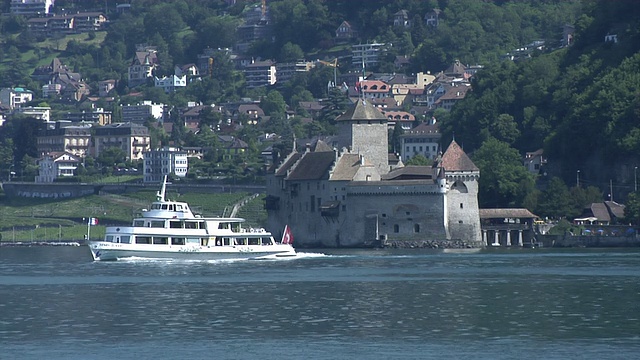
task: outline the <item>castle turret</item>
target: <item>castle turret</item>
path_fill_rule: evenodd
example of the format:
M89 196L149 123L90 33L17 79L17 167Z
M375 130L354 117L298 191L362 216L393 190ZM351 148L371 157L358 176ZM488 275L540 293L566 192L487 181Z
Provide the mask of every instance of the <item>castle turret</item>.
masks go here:
M472 243L481 244L481 233L478 201L477 197L478 193L478 183L480 172L478 168L467 155L464 150L453 140L442 157L441 165L444 170L444 174L448 190L446 194L447 220L449 230L453 239L463 239Z

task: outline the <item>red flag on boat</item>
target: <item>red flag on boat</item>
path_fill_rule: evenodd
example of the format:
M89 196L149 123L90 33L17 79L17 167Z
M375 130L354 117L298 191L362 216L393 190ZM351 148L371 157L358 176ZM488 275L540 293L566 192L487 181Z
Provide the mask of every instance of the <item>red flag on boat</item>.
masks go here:
M293 236L290 229L288 225L286 225L284 231L281 243L284 244L293 244Z

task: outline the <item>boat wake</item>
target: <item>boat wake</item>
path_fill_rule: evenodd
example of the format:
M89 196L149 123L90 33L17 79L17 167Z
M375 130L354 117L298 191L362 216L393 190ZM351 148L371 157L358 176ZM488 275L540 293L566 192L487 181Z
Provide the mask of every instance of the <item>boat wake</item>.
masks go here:
M221 264L261 260L279 261L288 260L329 257L330 255L319 253L303 253L287 254L271 254L259 257L249 258L212 259L186 259L164 258L140 257L130 257L118 259L116 262L123 263L161 263L165 264L176 263L180 264L187 263L198 263Z

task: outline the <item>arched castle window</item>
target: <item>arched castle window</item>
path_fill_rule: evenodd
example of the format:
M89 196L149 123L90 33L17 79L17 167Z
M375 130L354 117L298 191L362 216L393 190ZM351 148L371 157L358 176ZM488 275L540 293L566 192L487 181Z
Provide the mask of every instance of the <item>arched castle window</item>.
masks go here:
M464 183L463 181L458 180L454 182L450 188L451 191L455 192L464 193L468 193L468 189Z

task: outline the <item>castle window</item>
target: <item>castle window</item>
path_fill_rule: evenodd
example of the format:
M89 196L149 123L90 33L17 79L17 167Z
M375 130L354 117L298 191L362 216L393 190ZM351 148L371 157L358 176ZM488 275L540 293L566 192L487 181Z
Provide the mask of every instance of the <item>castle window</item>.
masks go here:
M384 213L383 212L382 217L386 217L386 214Z
M463 203L460 203L460 208L463 209Z
M342 205L342 211L346 211L346 205Z
M414 224L414 231L415 233L419 233L420 231L420 225L418 224Z
M410 215L410 212L406 212L406 215Z
M458 223L461 224L464 222L461 220L459 220Z
M395 233L399 233L399 226L398 224L394 224L393 228L394 232Z

